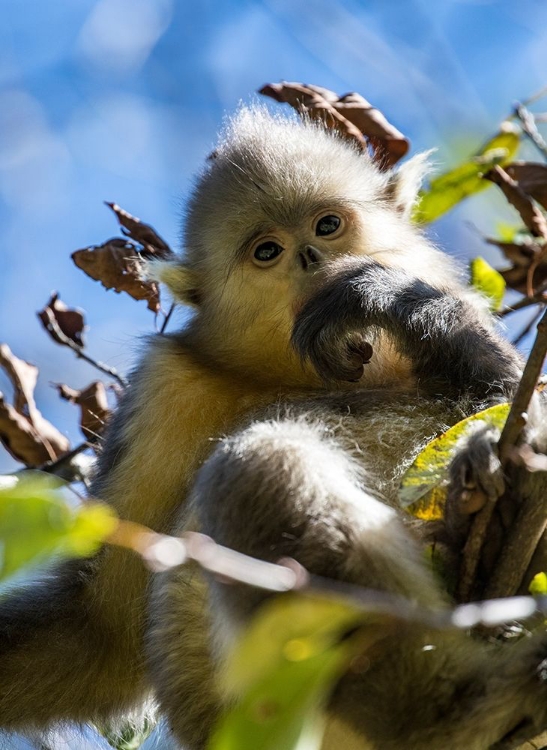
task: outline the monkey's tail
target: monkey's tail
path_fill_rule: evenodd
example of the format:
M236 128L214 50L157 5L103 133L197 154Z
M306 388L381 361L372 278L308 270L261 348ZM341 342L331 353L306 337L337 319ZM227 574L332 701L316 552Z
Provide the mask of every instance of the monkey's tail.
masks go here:
M128 633L112 632L98 614L90 593L96 560L65 563L45 581L20 588L0 601L0 727L5 729L42 728L60 721L75 721L104 720L135 705L144 689L142 670L135 655L134 641Z

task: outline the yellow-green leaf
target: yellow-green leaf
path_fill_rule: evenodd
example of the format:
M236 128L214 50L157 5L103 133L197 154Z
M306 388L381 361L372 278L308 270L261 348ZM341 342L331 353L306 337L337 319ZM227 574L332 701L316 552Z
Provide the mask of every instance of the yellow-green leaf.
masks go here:
M348 638L342 636L365 622L365 613L350 602L317 595L288 594L269 601L263 606L236 646L226 666L224 684L227 695L236 700L234 708L222 717L208 746L209 750L318 750L321 744L322 729L321 710L332 687L354 657L365 650L365 645L382 636L385 628L372 624Z
M77 504L69 500L62 482L48 474L32 471L0 477L0 579L2 583L28 565L43 561L54 555L86 556L94 553L100 545L115 529L118 521L110 507L97 503Z
M404 474L399 492L399 501L406 510L422 520L438 520L442 518L446 494L443 484L445 480L448 467L458 443L465 435L472 424L479 420L501 429L505 423L511 404L498 404L471 416L459 422L442 435L430 442L418 456Z
M492 185L481 177L496 165L503 165L512 161L518 149L520 141L520 130L511 123L505 122L501 127L499 132L491 139L472 157L467 161L451 170L431 180L428 189L423 191L414 211L413 218L416 222L423 223L432 222L467 197Z
M529 585L529 593L534 596L547 596L547 574L544 572L540 572L535 575Z
M474 288L489 299L490 305L490 309L494 312L499 310L505 293L506 285L505 281L502 275L488 264L486 260L479 256L473 259L470 264L470 283Z
M116 750L138 750L143 744L155 727L157 723L155 715L145 716L137 720L134 716L120 725L119 720L108 724L100 724L95 727L101 736L103 736L110 746Z

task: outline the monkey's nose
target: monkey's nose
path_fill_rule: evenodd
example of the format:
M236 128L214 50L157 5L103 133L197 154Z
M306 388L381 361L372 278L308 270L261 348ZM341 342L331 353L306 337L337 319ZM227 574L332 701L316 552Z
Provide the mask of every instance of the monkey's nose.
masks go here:
M316 248L308 244L302 251L298 253L298 257L302 266L303 270L308 270L310 266L319 264L323 261L323 256L321 252Z

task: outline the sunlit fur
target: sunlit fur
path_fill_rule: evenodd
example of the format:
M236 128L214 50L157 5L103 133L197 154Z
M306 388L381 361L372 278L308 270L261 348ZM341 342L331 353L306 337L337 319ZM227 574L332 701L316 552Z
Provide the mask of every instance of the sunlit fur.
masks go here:
M165 282L176 299L194 309L185 331L150 341L109 431L92 493L113 505L120 516L166 532L214 525L235 502L244 506L233 518L243 548L258 543L253 529L300 497L306 523L305 501L316 503L319 522L310 528L310 544L301 550L303 562L325 574L397 591L432 607L446 602L422 561L421 552L397 517L395 490L400 473L426 441L481 405L480 399L453 401L421 393L409 357L403 357L386 331L367 331L374 353L359 383L338 383L329 394L317 373L292 347L290 337L300 309L328 282L330 271L343 256L366 256L461 300L493 332L482 304L460 284L458 269L408 221L424 167L421 156L395 173L380 171L357 148L313 124L243 108L228 124L189 201L181 260L155 265L150 273ZM216 584L210 588L199 572L188 567L155 579L150 601L150 576L139 558L118 548L107 548L90 562L62 568L49 585L11 598L0 606L0 727L41 727L61 720L100 720L133 707L149 693L151 673L162 707L185 750L201 750L223 701L217 678L226 645L242 625L253 595L238 613ZM326 748L365 748L369 731L383 749L456 747L451 740L458 726L460 747L484 749L517 721L521 711L535 709L530 646L514 676L497 682L497 663L463 636L447 635L424 661L417 634L393 646L389 658L374 665L372 680L360 695L333 699ZM449 703L458 683L475 676L498 687L478 707L476 720L447 725L448 736L435 735L431 716L417 730L398 717L392 738L380 721L387 716L386 692L397 697L409 719L437 709L436 696ZM259 268L251 254L261 237L274 238L285 250L274 265ZM331 505L345 541L344 523L355 529L356 546L342 563L336 555L335 524L327 512ZM331 238L316 236L314 219L333 213L342 217L343 232ZM444 659L455 681L440 689L437 679ZM321 261L307 264L301 254L311 245ZM507 686L519 685L519 708L515 708ZM350 729L352 711L364 718ZM239 457L249 457L241 477ZM253 551L267 558L271 548Z
M313 372L304 372L289 343L295 311L322 280L314 273L303 273L297 262L297 251L308 243L325 253L327 262L343 255L366 255L444 288L459 289L459 271L449 258L434 248L408 220L408 207L413 203L424 166L420 155L395 174L380 172L362 152L311 122L305 128L297 119L274 118L264 110L243 110L229 124L190 201L184 241L185 253L183 262L160 266L155 274L169 286L175 297L187 302L199 298L198 313L192 328L193 341L207 341L202 349L220 365L284 387L290 384L317 385ZM409 370L384 337L383 344L376 343L375 354L361 384L365 386L405 380ZM260 234L279 237L287 249L280 262L269 268L258 268L249 261L248 240ZM339 212L347 218L347 230L337 239L315 237L311 226L315 215L328 210ZM227 329L237 331L237 336L228 335Z

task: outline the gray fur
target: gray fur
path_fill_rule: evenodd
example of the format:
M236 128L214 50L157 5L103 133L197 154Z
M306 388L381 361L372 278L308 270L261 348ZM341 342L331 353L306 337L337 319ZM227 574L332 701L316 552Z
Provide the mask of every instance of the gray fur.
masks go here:
M262 109L241 110L230 122L212 159L198 181L187 213L184 256L154 269L178 299L196 308L185 333L157 338L147 349L107 437L93 489L123 516L163 532L202 528L223 543L268 560L289 554L317 573L404 595L426 606L443 607L447 601L421 557L420 542L397 508L396 488L404 468L431 438L492 400L512 392L521 365L516 353L503 342L480 301L460 284L458 270L407 220L417 192L418 161L395 174L384 174L351 145L314 124L270 116ZM126 551L108 547L89 562L61 567L43 586L13 595L0 606L0 727L41 727L61 720L102 720L146 700L152 682L174 733L187 750L202 750L225 700L217 678L227 649L264 594L210 581L189 566L155 577L153 585L140 560ZM374 748L419 750L445 747L485 750L522 721L545 722L546 696L534 673L547 651L543 637L497 652L460 634L427 634L410 630L391 639L365 675L343 678L331 701L325 750ZM255 245L272 236L283 252L272 266L255 262ZM339 217L341 232L327 238L317 231L318 215Z
M343 396L337 395L280 408L269 418L254 419L246 429L222 442L198 474L190 505L181 515L179 530L196 525L219 542L242 552L274 562L284 556L294 557L313 573L371 588L396 592L426 607L443 608L448 603L421 557L418 539L394 510L398 475L422 444L476 404L463 401L448 410L449 401L419 399L408 394L378 393L354 395L356 407L342 411ZM465 633L432 633L411 627L387 637L369 669L362 675L345 677L333 695L328 716L352 736L350 747L424 750L443 747L485 750L523 722L540 727L547 716L547 691L538 681L535 672L547 652L547 641L543 636L505 649L472 641ZM151 668L171 724L187 748L202 750L208 734L198 707L206 705L214 717L221 712L222 699L214 680L214 669L220 670L225 652L265 596L263 592L210 580L208 604L202 576L182 568L157 579L152 612ZM204 639L195 637L198 630L210 629L208 670L201 673ZM172 651L177 653L178 673L173 670ZM158 637L166 647L167 633L169 648L157 649ZM381 421L389 425L382 436ZM197 699L189 708L190 695Z

